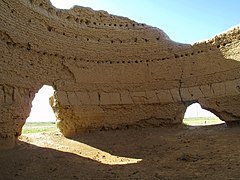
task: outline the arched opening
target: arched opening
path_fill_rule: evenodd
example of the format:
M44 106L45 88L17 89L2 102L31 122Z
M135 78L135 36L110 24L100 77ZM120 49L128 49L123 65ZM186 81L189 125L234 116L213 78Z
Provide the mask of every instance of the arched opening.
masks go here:
M186 110L183 122L184 124L192 126L204 126L211 125L222 124L225 122L223 121L222 121L215 115L209 111L206 110L201 108L201 105L198 103L194 103L190 105L189 105Z
M34 133L43 132L47 132L56 130L56 126L55 121L56 123L56 118L51 107L49 103L49 99L54 93L54 88L50 86L45 85L36 93L35 97L32 102L32 106L30 114L26 121L25 125L24 125L22 130L22 134Z

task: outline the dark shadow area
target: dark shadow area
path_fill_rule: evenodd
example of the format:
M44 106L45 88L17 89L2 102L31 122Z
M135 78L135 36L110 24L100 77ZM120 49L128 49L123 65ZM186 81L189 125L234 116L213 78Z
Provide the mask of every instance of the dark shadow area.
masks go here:
M107 170L109 167L100 164L91 160L84 158L78 156L73 154L62 152L52 149L47 148L43 148L30 144L24 142L20 142L20 144L15 148L11 150L0 152L0 158L1 164L0 169L1 179L7 180L14 179L24 179L22 180L31 179L90 179L91 177L101 175L100 177L103 177L107 175Z
M239 137L239 128L233 129L226 128L226 125L216 125L212 126L199 127L195 129L183 127L181 128L156 128L134 129L111 131L100 131L87 134L83 134L76 138L74 140L102 150L114 155L142 159L142 161L138 163L125 166L114 166L115 171L118 167L122 167L121 175L118 177L142 179L158 179L171 178L176 179L193 178L228 177L240 177L240 175L237 171L236 167L239 167L239 161L238 153L234 151L235 147L229 142L229 138L233 140L234 143L240 143ZM227 159L231 157L234 157L233 163L235 167L231 167ZM209 164L214 165L214 167L209 169ZM225 147L229 145L231 146L229 148Z
M74 140L70 140L58 134L45 133L39 140L46 143L52 144L50 148L41 147L26 143L31 137L27 138L23 141L20 141L17 147L8 151L2 151L0 154L0 173L2 179L94 179L168 179L219 178L223 177L232 178L240 178L239 170L240 162L239 152L235 150L240 149L240 141L239 128L228 128L216 126L214 128L202 127L192 130L189 128L155 128L135 129L108 131L98 131L81 135ZM108 156L103 157L102 151L120 157L138 158L143 160L135 164L112 165L108 165L96 161L100 159L108 158ZM90 148L97 150L93 153L90 151L84 152L84 146L90 146ZM86 153L90 154L91 158L82 157ZM74 150L71 152L62 152L66 150ZM53 141L48 142L50 135ZM75 144L81 144L77 146L72 146ZM106 160L111 162L111 159Z

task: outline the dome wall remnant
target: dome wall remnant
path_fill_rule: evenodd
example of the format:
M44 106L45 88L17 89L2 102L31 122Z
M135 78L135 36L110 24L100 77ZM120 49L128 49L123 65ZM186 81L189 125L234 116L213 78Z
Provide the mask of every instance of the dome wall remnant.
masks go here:
M230 125L239 124L240 114L240 27L238 26L209 40L193 44L183 44L172 41L162 30L143 24L138 23L127 18L111 15L104 11L93 11L92 9L76 6L69 10L55 9L48 0L1 0L0 5L0 37L1 41L0 52L0 143L1 147L13 147L16 140L21 133L21 129L30 113L31 103L37 91L44 85L51 85L55 90L54 96L49 100L58 120L58 127L65 136L70 136L92 129L114 129L132 125L145 126L155 126L181 124L188 105L194 102L198 102L206 109L212 112Z

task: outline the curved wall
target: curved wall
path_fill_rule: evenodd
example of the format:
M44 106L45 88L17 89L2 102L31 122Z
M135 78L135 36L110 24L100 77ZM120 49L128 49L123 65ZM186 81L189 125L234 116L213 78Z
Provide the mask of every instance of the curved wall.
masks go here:
M176 124L181 124L187 106L194 102L199 102L205 109L209 110L230 124L237 124L240 119L240 30L238 26L206 42L200 42L193 45L177 43L171 40L162 30L138 23L126 18L111 15L104 11L94 11L88 8L76 7L69 10L60 10L53 7L48 0L1 0L0 5L0 44L1 57L0 64L0 144L12 146L15 140L21 133L21 129L30 112L32 98L43 84L54 86L55 93L50 102L58 119L58 127L65 136L71 136L77 133L91 129L110 128L118 128L131 125L148 126L156 126Z

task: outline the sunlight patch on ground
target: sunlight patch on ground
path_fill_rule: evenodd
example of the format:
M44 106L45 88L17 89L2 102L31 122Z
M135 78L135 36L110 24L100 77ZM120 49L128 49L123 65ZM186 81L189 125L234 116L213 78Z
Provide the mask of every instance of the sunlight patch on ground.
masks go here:
M48 137L47 133L37 133L25 135L21 136L19 139L24 141L28 140L26 142L40 147L47 148L55 149L59 151L71 153L75 154L82 157L86 158L108 165L116 165L133 164L138 163L142 161L142 159L139 159L124 157L117 156L88 145L77 141L68 139L64 137L60 133L56 131L53 135L49 135ZM54 139L52 139L52 136L54 136ZM58 140L56 141L59 137L59 142Z

